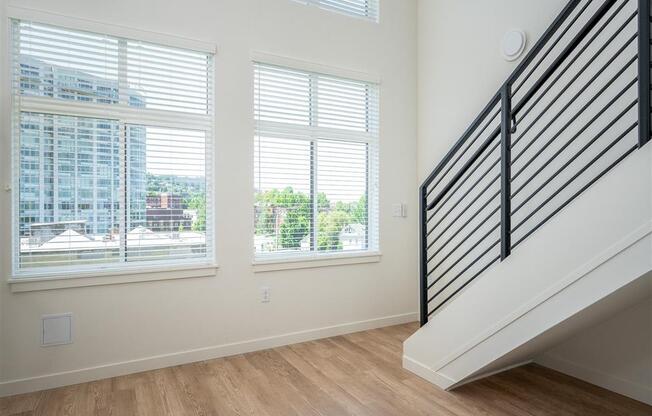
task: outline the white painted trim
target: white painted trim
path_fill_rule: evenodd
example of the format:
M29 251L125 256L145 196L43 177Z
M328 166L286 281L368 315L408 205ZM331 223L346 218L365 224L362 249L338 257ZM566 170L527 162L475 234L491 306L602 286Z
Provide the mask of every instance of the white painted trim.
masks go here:
M487 373L472 377L456 383L448 388L448 390L452 390L475 381L476 381L496 375L516 368L530 364L534 362L532 359L529 359L497 370L495 370Z
M501 373L519 367L530 364L534 360L528 360L497 370L465 380L461 382L457 382L439 371L434 370L419 362L418 361L404 355L403 358L403 368L430 382L443 390L449 391L469 383Z
M574 283L586 276L594 270L606 263L636 243L652 233L652 220L648 222L631 232L587 262L570 273L565 277L526 302L493 326L436 363L432 368L436 370L440 370L489 338L495 335L503 329L516 321L538 306L542 304Z
M549 354L545 354L536 359L536 362L541 365L601 387L614 392L618 393L647 404L652 405L652 388L648 386L643 385L627 380L590 368L585 367Z
M110 24L88 19L73 17L47 11L15 6L7 6L7 17L18 19L59 26L67 28L138 40L180 48L187 49L213 54L217 53L217 48L215 44L209 42L186 38L173 35L133 28L120 25Z
M31 392L118 376L145 371L250 352L356 332L377 328L418 321L418 312L412 312L403 314L300 331L268 337L201 348L142 358L134 360L113 363L80 369L0 382L0 397Z
M201 264L195 265L141 268L127 268L103 271L91 271L86 273L46 276L12 278L8 280L12 292L16 293L82 287L121 284L140 282L206 277L215 277L219 266L213 264Z
M455 382L455 380L451 379L444 375L415 360L404 355L403 358L403 368L411 372L442 389L445 390L449 389Z
M301 70L359 81L363 81L377 84L381 84L381 76L364 71L345 68L288 57L268 53L259 51L251 51L250 57L253 62L256 62Z
M335 266L381 262L381 253L377 252L368 253L342 254L323 255L304 257L263 260L254 261L253 266L254 273L299 269L314 268Z

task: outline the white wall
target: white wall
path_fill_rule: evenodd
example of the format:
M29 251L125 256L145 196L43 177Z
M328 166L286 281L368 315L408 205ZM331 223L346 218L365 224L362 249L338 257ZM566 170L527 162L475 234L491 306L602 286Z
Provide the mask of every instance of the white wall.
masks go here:
M652 404L652 298L649 298L620 312L609 319L572 337L542 354L536 361L543 365L574 376L589 382L634 398Z
M216 113L217 205L215 209L219 271L215 277L45 291L15 294L2 282L1 378L5 393L44 387L206 357L342 331L415 319L417 295L416 134L416 1L381 0L381 23L375 24L283 0L137 0L59 0L9 0L10 4L108 23L213 42L219 47L216 59ZM375 74L381 77L380 222L382 260L378 263L263 273L254 273L251 265L253 209L252 170L252 50ZM68 346L45 348L39 347L39 319L42 314L66 312L74 313L74 343ZM1 193L2 279L9 277L9 193ZM237 342L370 320L372 322L241 345ZM410 209L407 219L391 218L391 203L408 202ZM2 136L2 171L7 171L9 136L5 127ZM261 285L271 286L272 302L260 304L258 289Z
M494 0L490 1L472 0L419 0L418 6L418 170L420 179L425 179L453 143L457 141L515 68L519 62L505 62L500 53L500 43L505 31L512 29L520 29L525 31L528 37L527 52L568 2L564 0Z

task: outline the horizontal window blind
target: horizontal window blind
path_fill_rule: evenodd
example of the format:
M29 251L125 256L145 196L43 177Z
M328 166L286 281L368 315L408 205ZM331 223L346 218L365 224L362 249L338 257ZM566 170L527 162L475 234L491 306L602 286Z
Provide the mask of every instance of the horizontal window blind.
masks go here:
M379 13L379 0L295 0L305 4L315 5L321 8L353 16L365 18L375 21L378 21Z
M255 120L254 155L255 199L254 213L255 227L254 243L256 259L262 259L351 252L377 251L378 245L378 86L374 84L260 63L254 63L254 116Z
M88 269L125 267L129 264L157 264L212 261L213 238L211 229L212 179L212 55L200 52L20 20L12 20L12 59L14 163L13 179L15 247L13 264L15 276Z

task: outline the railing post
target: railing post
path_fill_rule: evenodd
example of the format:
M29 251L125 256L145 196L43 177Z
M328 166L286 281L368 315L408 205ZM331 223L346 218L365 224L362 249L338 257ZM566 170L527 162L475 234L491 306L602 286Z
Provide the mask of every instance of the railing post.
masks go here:
M638 0L638 56L639 104L639 118L638 122L639 128L639 146L641 147L650 141L650 135L651 131L650 118L651 109L650 90L650 45L650 0Z
M427 212L428 207L427 200L427 181L420 189L420 273L420 322L421 326L425 325L428 320L428 292L427 269Z
M511 134L512 122L511 84L505 83L501 90L501 189L501 261L509 256L511 252Z

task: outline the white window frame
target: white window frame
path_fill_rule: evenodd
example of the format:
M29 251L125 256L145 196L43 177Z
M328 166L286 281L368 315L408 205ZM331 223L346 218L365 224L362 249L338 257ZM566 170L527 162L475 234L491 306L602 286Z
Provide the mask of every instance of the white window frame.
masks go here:
M6 131L11 137L11 153L6 156L11 166L11 206L11 274L8 279L14 292L25 291L158 280L214 276L218 267L216 256L214 207L207 207L206 218L207 241L211 241L205 258L173 261L151 261L128 264L121 262L83 266L75 264L74 271L53 270L46 268L19 270L19 179L17 174L20 162L17 155L20 144L20 112L31 112L115 120L120 124L121 138L127 125L132 124L166 128L196 130L200 129L206 132L206 148L214 154L214 104L207 115L172 111L130 107L123 104L107 104L70 102L48 97L32 96L21 96L14 93L13 85L14 75L10 73L6 85L10 98L11 121ZM75 30L91 32L205 53L214 56L218 48L213 44L201 41L49 13L31 9L9 6L7 14L7 26L11 34L14 20L31 21ZM215 187L215 158L212 154L207 158L206 171L206 201L214 201ZM214 99L214 59L212 59L209 71L209 93ZM9 47L7 63L11 69L13 63L13 47Z
M256 256L255 247L252 246L252 263L254 272L269 272L287 270L381 262L382 256L380 230L380 184L381 102L381 78L376 74L328 65L256 51L252 51L251 56L251 73L253 74L255 64L273 65L308 72L375 84L377 88L378 110L378 118L377 135L374 139L378 154L378 159L369 169L367 175L372 186L372 177L376 178L375 190L369 190L376 193L375 198L369 198L370 203L376 203L375 207L370 206L368 210L368 225L375 221L375 228L370 231L370 246L376 247L359 251L323 252L313 251L289 253L269 254L262 257ZM255 179L252 174L252 190L255 189ZM254 124L253 138L256 133L256 121L252 120ZM255 233L253 227L250 234L253 239ZM251 113L253 118L254 110L252 105ZM332 129L336 135L338 130ZM304 140L313 140L312 137Z

